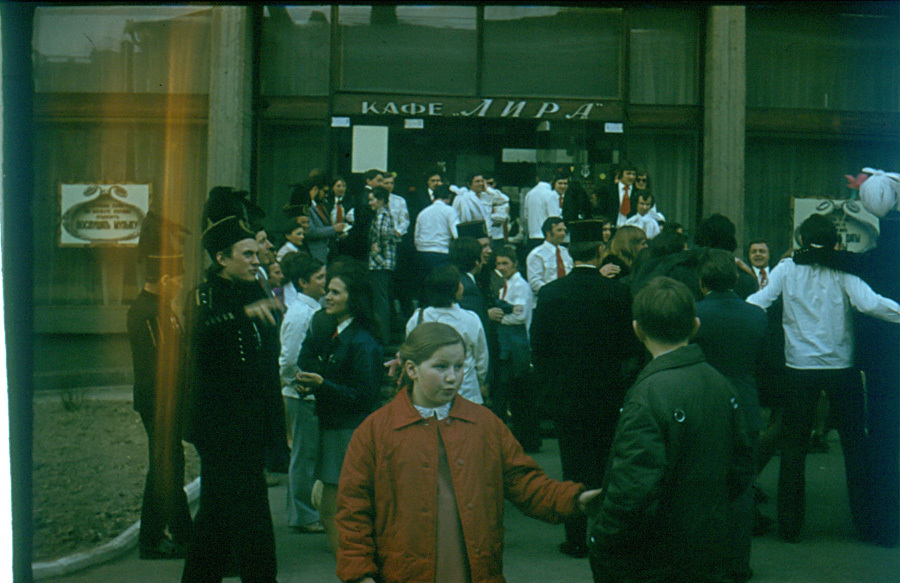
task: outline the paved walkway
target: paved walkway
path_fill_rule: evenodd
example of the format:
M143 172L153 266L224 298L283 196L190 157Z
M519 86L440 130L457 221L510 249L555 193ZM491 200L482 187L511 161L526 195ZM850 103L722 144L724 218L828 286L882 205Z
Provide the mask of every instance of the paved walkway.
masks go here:
M782 543L773 533L754 540L752 566L756 574L752 581L758 583L900 583L900 549L885 549L859 543L854 539L843 477L843 462L835 433L831 433L831 453L809 455L807 470L809 499L807 522L802 541L796 544ZM562 527L545 524L525 517L508 503L506 521L505 575L511 583L592 583L588 560L576 560L560 554L556 548L563 538ZM285 518L285 487L279 486L269 490L275 528L279 566L279 580L283 583L304 583L335 582L334 561L328 550L324 535L298 535L288 531ZM106 564L77 573L48 580L60 583L171 583L179 580L184 561L140 561L134 548L125 555ZM543 450L534 457L551 475L559 477L560 469L556 440L545 440ZM773 494L778 462L776 457L761 478L764 490ZM774 503L768 503L762 510L770 516L774 516ZM239 581L232 577L225 582Z

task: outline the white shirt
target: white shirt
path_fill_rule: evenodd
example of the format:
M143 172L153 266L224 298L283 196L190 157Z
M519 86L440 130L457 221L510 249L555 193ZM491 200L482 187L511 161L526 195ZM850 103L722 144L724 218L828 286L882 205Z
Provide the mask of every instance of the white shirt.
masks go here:
M428 419L432 417L437 417L438 420L444 420L449 416L449 412L452 406L453 400L441 406L434 408L422 407L413 403L415 408L423 418Z
M557 247L545 240L542 244L532 250L528 255L526 261L528 280L531 289L536 296L543 285L557 279ZM575 265L566 248L561 246L559 247L567 275Z
M294 244L289 241L287 241L279 250L276 255L276 261L281 262L284 257L287 253L293 252L297 252L300 250Z
M545 220L551 216L560 216L558 209L558 195L547 182L541 181L526 194L523 211L529 238L536 239L544 238L542 227ZM551 213L557 208L555 215Z
M644 231L647 239L652 239L659 234L660 231L659 222L655 219L652 210L645 215L636 214L627 220L625 224L639 227Z
M760 288L764 287L761 276L760 277L761 268L751 265L751 269L752 268L756 276ZM768 285L769 280L771 277L771 273L774 268L770 268L766 267L766 285Z
M480 404L484 402L479 388L487 379L489 356L485 333L480 319L474 312L461 308L455 303L450 307L443 308L431 307L424 308L422 322L440 322L448 325L455 329L463 338L466 346L466 353L463 382L458 394L471 401ZM420 309L417 309L407 323L406 330L407 336L419 323L419 315Z
M418 251L448 254L450 240L457 238L456 226L460 223L457 211L441 199L436 199L432 204L420 212L417 218L415 230L415 246Z
M491 221L490 212L486 210L479 196L467 188L461 188L452 203L453 208L458 212L460 222L466 222L479 220L483 220L485 223L486 230L490 228Z
M505 314L501 321L501 325L525 325L526 330L530 329L531 320L534 301L534 295L531 288L522 276L520 272L516 272L507 280L505 280L506 290L502 286L498 292L498 298L504 300L514 306L521 306L522 310L518 313Z
M858 277L816 265L796 265L790 257L781 261L771 273L767 286L748 297L747 301L766 309L780 296L784 298L783 323L785 334L785 354L787 367L797 369L841 369L853 366L854 337L850 308L886 321L900 323L900 305L873 292L871 288Z
M293 302L289 304L281 326L281 353L279 359L280 373L283 386L282 395L286 397L301 398L294 387L296 382L296 375L299 370L297 362L301 347L309 329L313 314L321 308L319 302L307 295L300 293Z
M344 232L344 233L348 233L354 221L354 210L352 207L348 212L344 202L345 196L340 199L335 199L330 214L332 224L339 222L337 219L337 210L338 204L341 204L343 211L343 222L347 223Z
M504 230L504 226L508 224L510 210L509 197L502 192L489 186L487 190L491 195L491 209L490 213L491 219L491 223L489 233L492 240L505 239Z
M393 222L395 231L402 236L406 234L409 228L410 220L407 203L403 197L395 194L390 194L389 199L389 208Z

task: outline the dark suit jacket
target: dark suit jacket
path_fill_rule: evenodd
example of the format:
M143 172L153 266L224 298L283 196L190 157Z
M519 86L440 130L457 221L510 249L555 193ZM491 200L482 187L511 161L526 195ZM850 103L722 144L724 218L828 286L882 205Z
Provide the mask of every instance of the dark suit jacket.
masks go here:
M336 238L336 234L330 218L330 206L323 202L315 207L311 206L309 211L310 223L310 227L305 237L304 242L310 254L315 258L324 263L327 261L329 252L329 243ZM318 212L321 208L321 214Z
M612 220L614 226L618 216L620 205L618 187L616 182L601 188L598 192L598 210L601 215ZM634 195L636 190L632 184L629 188L630 211L628 217L635 215L637 210L637 197Z
M631 296L628 288L621 282L603 277L596 268L576 266L566 277L554 281L541 288L531 327L532 358L539 378L546 387L546 404L554 416L596 423L599 417L617 413L622 404L627 387L624 372L626 362L644 352L632 329Z
M367 187L353 198L354 218L354 224L348 235L340 241L339 248L342 254L346 254L360 261L368 262L369 247L368 240L369 229L374 218L374 213L368 205L368 195L371 189Z
M761 427L759 398L755 378L762 357L767 326L767 317L764 310L743 300L733 291L723 292L711 292L701 301L697 303L697 316L700 320L700 327L693 340L703 351L707 362L730 380L737 390L741 406L747 414L748 425L752 431L758 431Z

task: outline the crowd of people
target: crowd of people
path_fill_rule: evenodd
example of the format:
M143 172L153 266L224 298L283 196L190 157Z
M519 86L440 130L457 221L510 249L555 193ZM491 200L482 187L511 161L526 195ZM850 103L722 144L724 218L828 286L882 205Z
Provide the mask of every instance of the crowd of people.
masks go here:
M898 176L870 169L859 198L882 222L878 245L862 255L842 251L834 222L813 214L798 229L799 248L773 264L766 240L750 241L746 263L738 257L734 223L718 213L702 220L690 241L680 225L664 218L646 172L624 162L609 185L592 192L564 173L542 173L521 201L510 200L489 172L471 174L462 187L447 185L440 169L425 171L421 187L398 196L393 173L370 169L361 192L349 192L346 179L314 173L294 188L284 205L279 244L247 192L215 186L204 207L202 242L211 262L205 281L191 292L184 330L172 304L183 283L182 230L150 214L140 240L147 281L129 316L135 371L135 408L141 413L151 446L140 541L142 559L186 557L182 582L215 581L236 573L245 581L274 582L277 573L273 530L267 499L267 475L287 474L287 520L294 533L326 533L341 581L501 581L503 498L535 518L565 524L561 553L590 560L595 581L748 581L751 537L773 527L755 506L765 496L753 479L778 449L783 453L777 495L777 531L786 542L800 540L805 504L803 470L819 402L827 395L843 447L853 520L861 539L888 547L898 545L900 329L900 184ZM196 446L201 462L200 509L191 522L184 499L182 437ZM540 451L548 420L558 438L564 482L549 479L528 455ZM877 346L861 359L853 348L857 346Z

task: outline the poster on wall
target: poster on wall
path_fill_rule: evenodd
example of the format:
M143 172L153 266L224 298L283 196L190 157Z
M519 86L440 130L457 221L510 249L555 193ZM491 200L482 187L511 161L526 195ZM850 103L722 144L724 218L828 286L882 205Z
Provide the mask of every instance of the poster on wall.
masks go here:
M138 243L142 220L149 210L150 184L60 184L60 212L59 243L60 247L71 246L93 246L100 245L133 246Z
M363 173L370 169L376 169L383 170L387 168L388 154L388 126L353 126L351 172L356 173Z
M815 198L793 198L793 207L794 243L799 247L797 239L797 231L801 223L813 213L821 214L830 218L836 225L844 249L854 252L863 252L874 246L878 236L879 221L877 217L865 210L859 200Z

